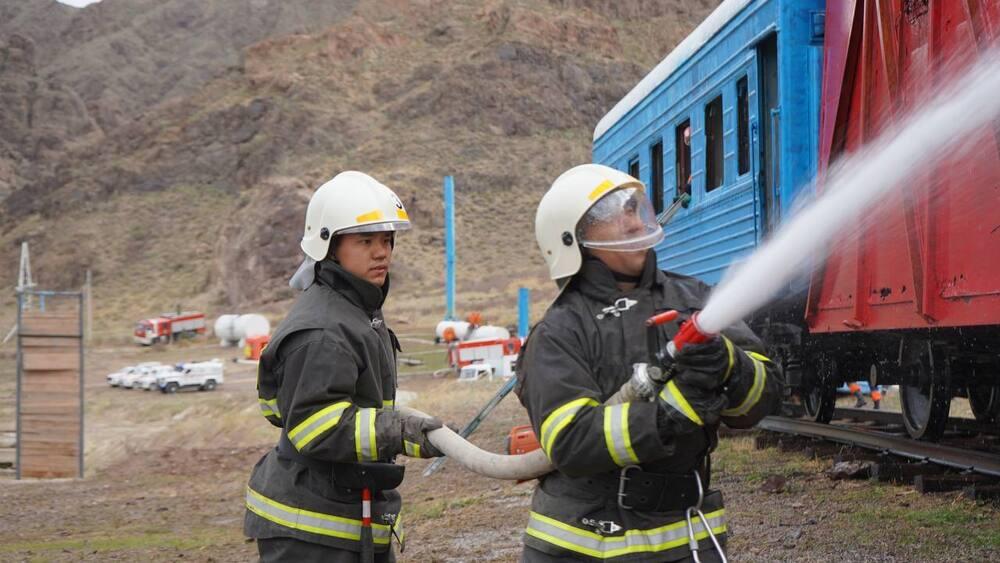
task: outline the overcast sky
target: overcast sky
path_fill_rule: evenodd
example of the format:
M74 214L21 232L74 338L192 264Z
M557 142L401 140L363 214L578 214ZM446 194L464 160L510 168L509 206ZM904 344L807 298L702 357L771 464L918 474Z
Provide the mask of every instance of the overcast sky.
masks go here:
M76 7L83 7L90 4L97 2L101 0L56 0L65 4Z

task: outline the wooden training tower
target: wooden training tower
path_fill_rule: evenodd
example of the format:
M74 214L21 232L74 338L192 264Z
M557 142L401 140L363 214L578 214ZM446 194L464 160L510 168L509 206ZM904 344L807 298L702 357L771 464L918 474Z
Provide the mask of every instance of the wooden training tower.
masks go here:
M23 291L18 294L17 367L17 439L16 478L50 478L83 477L83 377L84 373L82 329L83 295L79 293L34 291Z

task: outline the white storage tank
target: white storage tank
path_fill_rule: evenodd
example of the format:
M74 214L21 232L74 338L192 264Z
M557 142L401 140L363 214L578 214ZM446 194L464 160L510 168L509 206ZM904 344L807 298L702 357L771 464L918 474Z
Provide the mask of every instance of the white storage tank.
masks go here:
M500 339L505 340L510 338L510 332L504 327L489 325L485 325L473 329L464 340L468 341L481 340L491 340Z
M270 323L264 316L257 314L235 315L221 315L216 321L214 327L215 333L220 339L220 346L242 346L246 338L251 337L268 335L270 331Z
M469 333L471 328L470 322L462 321L455 321L445 320L438 323L435 333L436 337L439 341L448 341L445 337L445 333L449 328L453 333L453 339L456 340L461 341L465 340Z

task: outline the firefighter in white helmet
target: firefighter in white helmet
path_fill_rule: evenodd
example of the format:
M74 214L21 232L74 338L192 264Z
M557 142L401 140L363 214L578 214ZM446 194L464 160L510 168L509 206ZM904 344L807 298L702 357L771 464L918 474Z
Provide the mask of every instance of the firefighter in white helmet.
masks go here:
M258 367L258 395L262 414L282 431L278 444L255 465L246 492L245 534L257 540L261 561L394 561L391 538L403 538L400 495L395 490L402 480L403 467L392 463L398 454L424 458L442 455L427 441L426 432L441 427L439 420L405 416L395 409L397 338L386 326L380 309L389 290L389 271L396 233L411 228L409 216L395 193L366 174L348 170L322 185L314 194L308 206L301 246L307 258L292 282L303 291L273 335Z
M536 237L550 274L562 291L530 335L518 362L518 396L528 412L540 445L558 470L543 477L535 491L525 539L524 560L680 561L689 560L723 560L726 527L721 495L709 488L709 455L715 444L718 421L737 427L751 426L777 406L782 386L778 369L765 357L761 342L742 321L706 344L685 346L676 356L674 378L654 391L650 400L605 404L631 377L635 365L659 362L655 355L677 332L679 322L702 307L710 287L694 278L659 270L654 248L664 237L641 181L603 165L584 164L562 174L543 197L536 214ZM674 309L681 312L683 318L648 332L644 321L655 314Z

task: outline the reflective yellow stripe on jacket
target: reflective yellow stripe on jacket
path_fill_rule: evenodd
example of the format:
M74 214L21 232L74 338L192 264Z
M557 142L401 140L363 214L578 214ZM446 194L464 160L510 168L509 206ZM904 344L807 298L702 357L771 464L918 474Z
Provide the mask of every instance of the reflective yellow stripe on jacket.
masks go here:
M345 401L332 404L316 412L288 432L288 438L296 449L300 451L316 438L333 428L339 423L343 411L350 406L350 402Z
M576 399L565 404L554 410L543 422L540 428L540 444L544 452L551 458L552 450L557 436L564 428L572 422L579 410L586 406L597 406L598 402L592 398L583 397Z
M376 409L372 408L358 408L355 421L355 445L358 461L374 461L378 458L376 439L375 423L376 415Z
M754 368L754 380L745 398L738 406L721 411L723 416L742 416L747 414L760 400L762 396L766 381L766 368L764 364L765 361L770 362L770 359L763 355L752 352L746 352L747 356L752 360Z
M624 403L608 406L604 410L604 433L608 451L616 464L623 467L627 465L640 463L632 447L628 424L629 403Z
M354 519L320 513L284 504L269 498L248 487L246 494L246 505L249 511L265 519L285 527L306 532L350 540L360 541L362 521ZM373 522L371 524L374 543L385 545L390 542L392 531L388 525ZM401 541L405 537L402 528L401 517L396 517L395 530Z
M689 403L680 391L673 379L671 380L661 389L659 396L666 404L683 414L694 423L699 426L705 425L701 418Z
M277 404L277 398L269 399L259 398L259 404L262 415L266 417L269 416L274 416L280 420L281 416Z
M573 552L600 559L605 559L639 553L656 553L684 546L688 544L688 529L684 520L647 530L634 529L626 531L622 536L603 536L588 530L576 527L532 511L530 515L526 534L540 540ZM705 514L713 533L720 534L726 531L724 509ZM707 538L708 534L699 519L694 522L695 538L699 540Z

